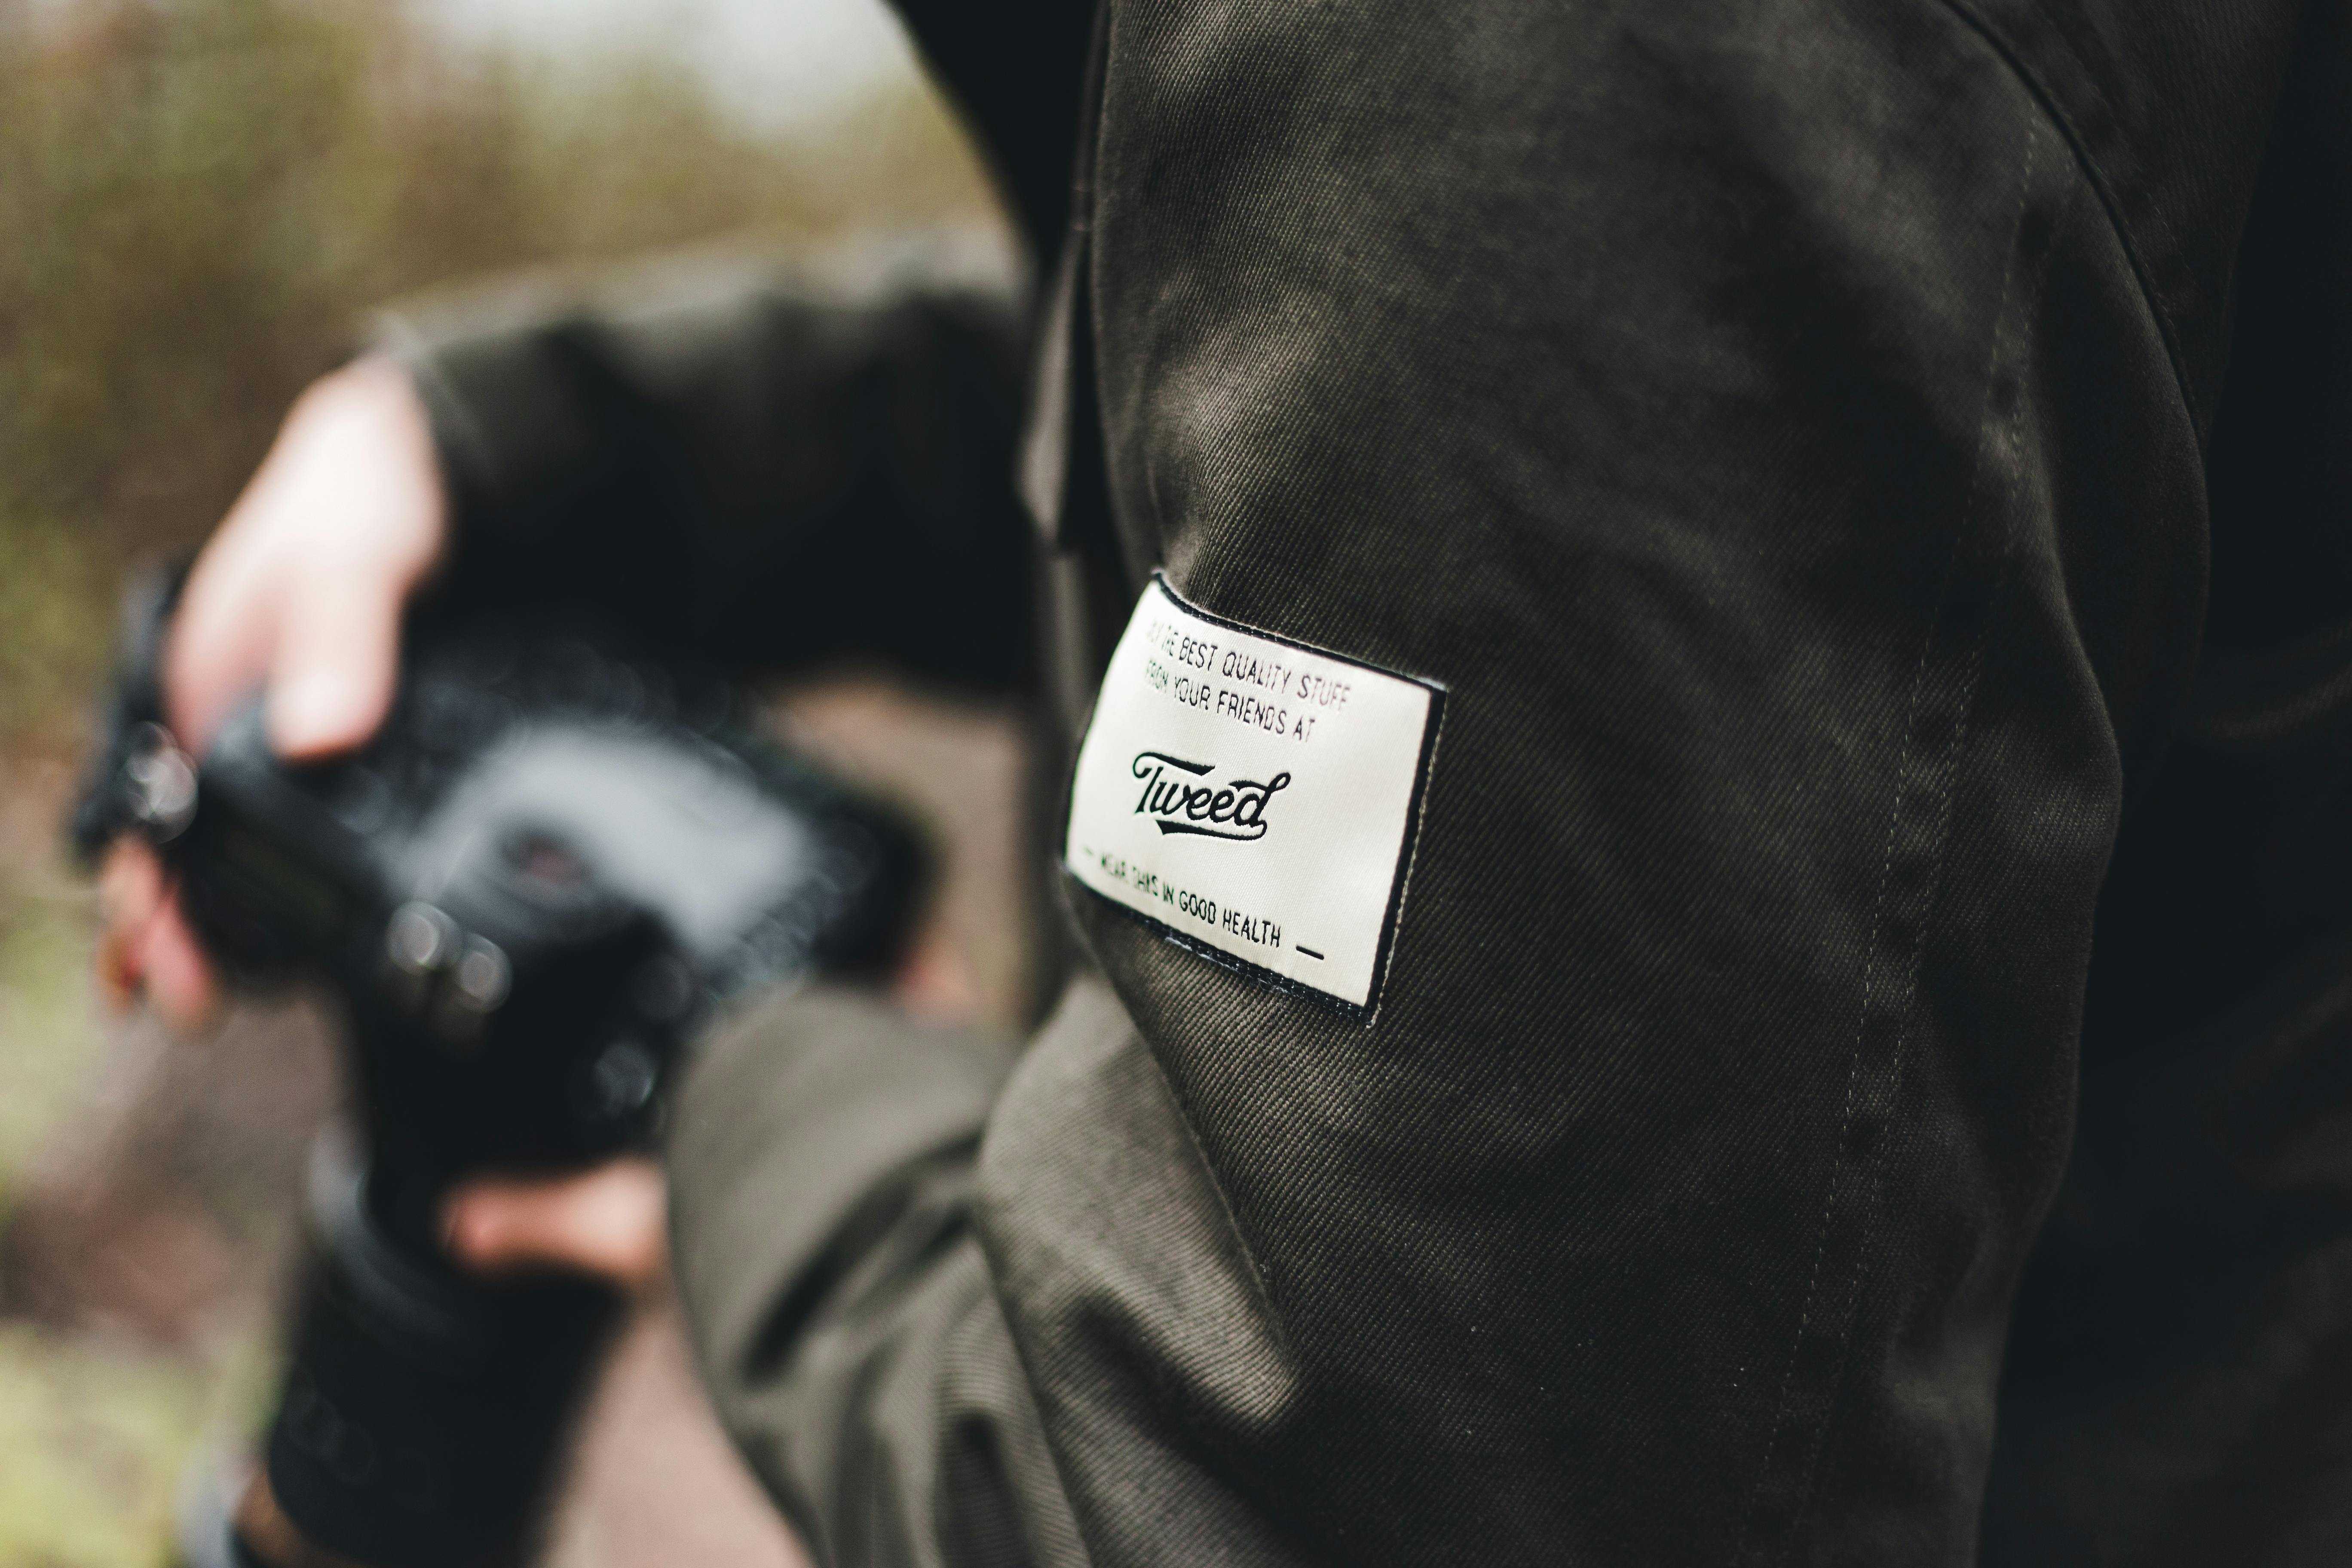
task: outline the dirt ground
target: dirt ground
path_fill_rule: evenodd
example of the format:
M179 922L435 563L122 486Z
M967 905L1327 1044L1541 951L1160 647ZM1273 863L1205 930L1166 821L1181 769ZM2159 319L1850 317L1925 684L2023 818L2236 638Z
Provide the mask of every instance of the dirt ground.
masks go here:
M296 1001L245 1004L203 1038L173 1040L144 1016L101 1017L86 974L94 910L88 885L58 855L57 828L71 781L63 763L16 761L0 782L0 1566L14 1568L143 1568L166 1562L174 1499L190 1467L247 1442L274 1390L274 1331L306 1150L340 1104L336 1058L316 1011ZM806 1561L718 1430L689 1366L672 1305L646 1302L620 1339L582 1424L577 1450L551 1521L543 1561L562 1568L786 1568ZM1027 939L1019 883L1020 752L1009 720L919 699L874 682L848 681L799 695L780 709L791 739L904 803L931 824L943 857L934 915L966 963L974 1013L1010 1026L1020 1012Z

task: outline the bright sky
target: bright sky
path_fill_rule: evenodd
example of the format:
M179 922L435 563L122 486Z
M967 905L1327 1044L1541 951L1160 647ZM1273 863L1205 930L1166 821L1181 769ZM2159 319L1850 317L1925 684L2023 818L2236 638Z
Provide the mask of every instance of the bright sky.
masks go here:
M427 8L456 34L561 58L578 54L650 47L672 51L704 70L722 100L761 129L785 132L834 112L893 73L910 68L903 34L879 0L427 0Z

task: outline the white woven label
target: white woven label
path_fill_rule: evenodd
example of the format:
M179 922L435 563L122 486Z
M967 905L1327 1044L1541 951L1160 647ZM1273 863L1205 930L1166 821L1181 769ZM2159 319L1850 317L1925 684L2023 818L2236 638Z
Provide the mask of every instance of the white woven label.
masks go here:
M1065 850L1066 870L1085 886L1192 946L1213 950L1281 984L1310 990L1352 1010L1370 1011L1380 987L1412 850L1422 785L1438 727L1443 689L1228 623L1183 603L1156 574L1111 658L1076 764Z

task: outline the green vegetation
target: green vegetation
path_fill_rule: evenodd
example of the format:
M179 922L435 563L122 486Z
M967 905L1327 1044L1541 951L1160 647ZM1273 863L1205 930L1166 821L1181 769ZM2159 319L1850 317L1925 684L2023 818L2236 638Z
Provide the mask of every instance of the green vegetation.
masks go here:
M0 1562L11 1568L76 1568L98 1564L151 1567L167 1562L171 1518L184 1466L202 1433L252 1403L258 1355L249 1344L224 1362L49 1333L23 1325L0 1325Z
M982 199L973 170L933 101L910 82L882 91L819 142L777 146L731 123L686 67L655 57L537 67L452 46L394 0L0 0L0 1217L22 1192L28 1163L86 1088L101 1040L87 982L92 900L55 847L82 712L104 657L113 599L130 566L191 548L220 516L298 387L349 353L367 305L442 279L520 264L583 263L753 227L791 237L903 216L975 211ZM252 1327L194 1347L135 1347L85 1331L0 1321L0 1568L157 1563L173 1488L200 1428L248 1402L260 1356Z
M973 201L972 174L941 114L911 85L883 94L816 145L768 145L730 123L683 65L635 57L556 71L457 51L386 0L0 0L0 742L49 731L60 689L80 689L105 625L85 612L127 556L185 546L209 527L263 446L293 390L346 353L365 307L407 289L490 268L619 256L754 225L799 233Z

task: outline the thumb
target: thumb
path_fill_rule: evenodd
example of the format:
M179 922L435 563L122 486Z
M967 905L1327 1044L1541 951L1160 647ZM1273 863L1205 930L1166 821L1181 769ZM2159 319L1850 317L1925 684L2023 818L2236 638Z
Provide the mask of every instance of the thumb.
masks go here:
M400 614L408 584L388 573L307 573L284 600L268 683L268 725L273 749L289 761L308 761L352 750L365 742L380 725L390 705L396 676Z

